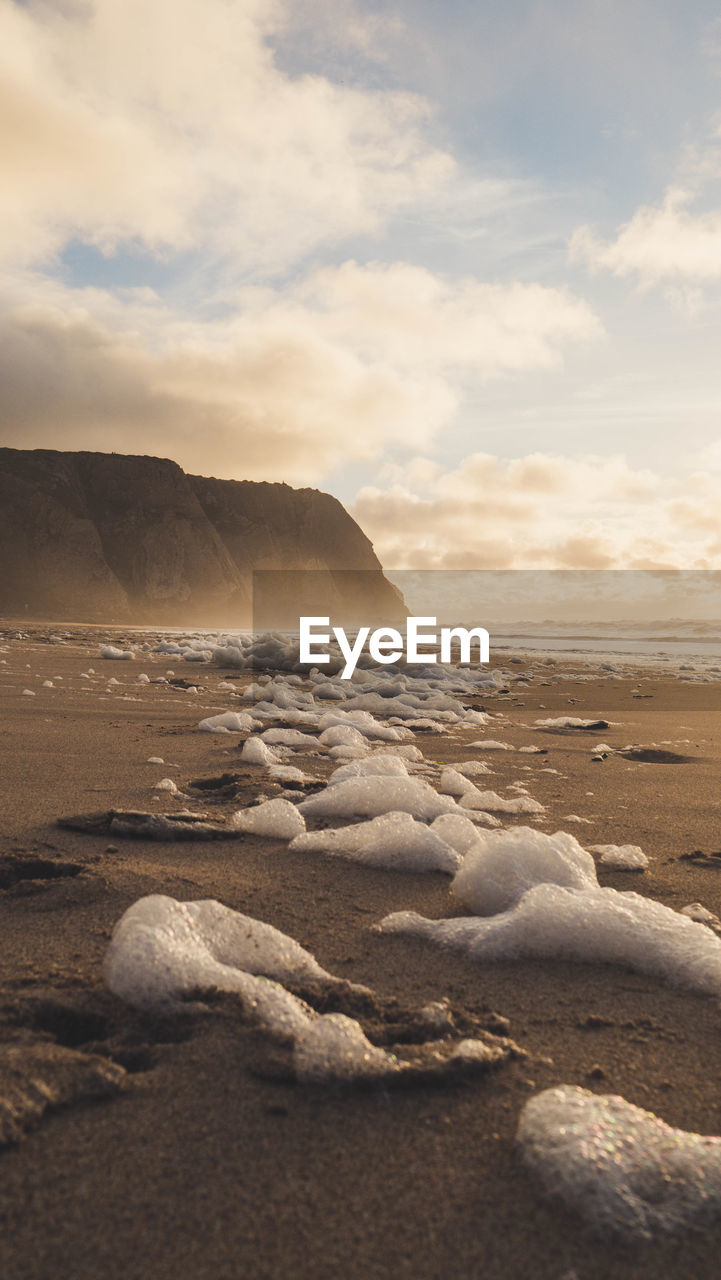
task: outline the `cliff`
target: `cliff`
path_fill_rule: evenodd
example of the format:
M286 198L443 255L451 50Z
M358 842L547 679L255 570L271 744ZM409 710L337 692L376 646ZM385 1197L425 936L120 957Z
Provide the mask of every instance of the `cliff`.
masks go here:
M385 579L370 542L336 499L313 489L294 489L284 484L227 481L186 475L177 464L167 459L84 452L0 449L0 612L19 616L204 626L296 626L299 613L328 613L338 622L398 620L406 615L397 591Z

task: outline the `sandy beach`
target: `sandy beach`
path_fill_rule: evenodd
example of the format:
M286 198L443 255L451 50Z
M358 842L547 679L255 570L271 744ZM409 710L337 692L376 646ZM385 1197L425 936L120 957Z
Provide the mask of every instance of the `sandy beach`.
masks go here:
M412 937L380 935L371 928L390 912L410 909L434 918L465 914L448 896L448 876L373 869L250 835L228 842L125 840L58 827L57 819L112 809L172 811L173 804L153 786L169 775L198 808L216 818L282 788L239 759L243 736L198 732L198 721L235 705L220 683L231 680L240 693L252 676L209 664L187 665L148 651L133 664L102 660L99 645L128 641L119 631L35 625L4 630L0 657L2 838L0 851L1 1023L4 1054L66 1051L100 1059L95 1093L51 1106L0 1152L0 1273L9 1280L77 1280L185 1276L196 1278L487 1277L492 1280L599 1280L603 1277L717 1277L721 1223L669 1239L624 1244L589 1232L577 1216L543 1194L519 1161L514 1135L527 1098L558 1083L618 1095L688 1131L721 1134L721 1010L717 1001L622 968L555 961L480 964ZM469 701L497 717L498 735L512 747L534 744L540 752L473 752L479 730L414 736L427 760L450 764L477 756L489 762L495 791L521 780L546 808L542 831L570 831L583 844L639 844L650 860L643 874L597 868L601 885L644 894L678 910L694 901L721 914L721 799L719 792L721 684L681 682L652 666L615 678L555 659L568 679L514 683ZM187 900L214 899L285 931L311 951L329 972L374 990L376 1023L411 1024L414 1009L447 998L459 1023L507 1033L523 1053L475 1078L362 1089L304 1086L280 1070L267 1034L251 1027L227 998L193 1016L155 1019L134 1011L107 990L101 967L113 927L130 904L151 893ZM592 733L533 728L534 720L563 716L605 719L610 727ZM650 762L615 754L627 744L640 744L674 758ZM296 753L292 762L323 780L333 762ZM191 784L236 773L233 796ZM0 1105L9 1115L12 1072L5 1057ZM613 749L594 761L600 742ZM159 674L184 684L154 683Z

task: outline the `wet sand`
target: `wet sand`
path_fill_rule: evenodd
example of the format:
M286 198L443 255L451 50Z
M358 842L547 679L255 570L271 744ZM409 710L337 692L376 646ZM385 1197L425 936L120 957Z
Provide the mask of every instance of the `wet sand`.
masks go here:
M380 872L249 836L237 842L168 844L90 836L56 827L57 818L111 807L171 810L179 804L154 801L153 783L169 775L183 788L192 780L238 771L254 792L277 793L261 771L241 767L236 737L198 733L197 721L234 703L217 685L228 678L240 688L248 677L155 655L120 664L99 658L100 640L117 641L119 633L75 629L72 644L47 644L52 628L29 628L25 639L5 639L0 668L2 731L0 886L0 1035L28 1049L40 1042L103 1055L127 1068L124 1089L98 1101L81 1100L47 1112L23 1137L0 1152L0 1274L11 1280L171 1277L487 1277L499 1280L717 1276L721 1226L668 1241L622 1248L589 1235L578 1220L544 1198L520 1165L513 1141L526 1098L558 1082L620 1095L686 1130L721 1134L721 1010L716 1002L616 968L539 962L479 966L415 939L377 935L369 928L390 911L409 908L434 917L454 914L446 876ZM158 1024L131 1014L105 991L100 967L113 925L131 902L148 893L219 900L294 935L329 970L412 1008L447 996L470 1016L503 1015L527 1057L458 1086L348 1092L267 1078L262 1037L225 1007L182 1023ZM476 702L508 721L453 736L417 735L427 758L451 762L475 756L467 743L484 736L547 748L547 754L484 753L494 773L478 782L498 791L520 779L549 810L541 831L570 830L583 843L639 843L652 862L643 875L599 870L601 884L640 891L677 908L696 901L721 914L721 868L689 862L682 854L721 850L721 685L683 683L653 672L644 678L519 685ZM691 757L687 763L642 763L614 755L593 763L591 748L599 743L655 745ZM600 717L619 723L591 734L546 732L528 728L537 717ZM139 672L166 673L200 684L200 692L136 683ZM201 807L218 816L238 806L207 796ZM294 762L321 776L330 762L299 756Z

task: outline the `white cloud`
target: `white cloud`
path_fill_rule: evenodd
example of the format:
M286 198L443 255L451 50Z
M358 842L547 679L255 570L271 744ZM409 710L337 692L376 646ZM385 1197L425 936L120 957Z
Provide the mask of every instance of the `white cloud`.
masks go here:
M519 370L551 367L560 363L560 343L598 336L602 328L588 305L563 290L532 284L491 285L471 278L450 282L424 268L404 263L359 265L350 261L338 268L317 271L303 284L299 295L321 311L326 330L377 359L383 357L400 367L424 366L427 361L446 369L472 369L481 377Z
M455 470L440 473L417 460L414 468L415 490L397 481L361 489L351 510L373 542L383 564L390 569L721 569L721 476L692 475L682 479L661 477L648 470L633 470L623 457L565 457L538 453L510 461L479 453L463 460Z
M335 270L322 269L281 290L253 288L239 292L234 312L224 320L191 320L170 310L149 290L127 290L120 296L93 289L71 291L37 276L5 281L10 304L0 312L0 405L7 443L149 452L171 456L187 469L228 476L317 482L336 462L377 459L387 447L424 448L452 421L459 401L458 379L497 377L511 370L542 368L558 361L566 342L591 336L598 326L587 308L564 293L535 286L491 287L467 280L455 286L427 271L401 265L362 268L351 262Z
M0 245L4 254L33 263L60 249L74 236L110 252L123 243L138 243L154 252L186 249L197 243L229 260L240 273L282 269L317 247L356 234L378 234L391 213L425 198L451 176L454 162L427 139L428 106L420 97L396 91L359 89L316 75L291 76L277 66L267 38L283 23L285 4L271 0L99 0L61 5L34 0L22 8L10 0L0 0L0 139L4 168L0 207Z
M661 206L644 206L638 209L629 222L622 226L614 241L599 240L588 225L578 228L571 239L570 252L572 260L583 262L593 271L607 270L621 277L636 275L642 282L651 284L666 280L712 281L721 278L721 210L695 214L687 210L693 199L692 193L678 188L670 188Z

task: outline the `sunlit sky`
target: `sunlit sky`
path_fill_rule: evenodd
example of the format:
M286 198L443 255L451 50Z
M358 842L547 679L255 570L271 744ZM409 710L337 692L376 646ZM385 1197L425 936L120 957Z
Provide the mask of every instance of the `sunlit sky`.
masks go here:
M21 447L83 448L171 457L191 472L316 486L336 494L356 516L388 568L721 568L721 5L704 0L513 0L372 0L0 0L0 281L0 443Z

